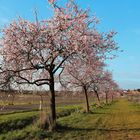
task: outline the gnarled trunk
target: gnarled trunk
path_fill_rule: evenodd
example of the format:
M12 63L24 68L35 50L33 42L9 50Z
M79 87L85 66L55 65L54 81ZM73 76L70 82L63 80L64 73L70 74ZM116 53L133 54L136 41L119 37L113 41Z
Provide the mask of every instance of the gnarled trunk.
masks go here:
M89 106L88 95L86 86L83 87L83 88L85 96L86 104L86 111L88 114L89 110Z

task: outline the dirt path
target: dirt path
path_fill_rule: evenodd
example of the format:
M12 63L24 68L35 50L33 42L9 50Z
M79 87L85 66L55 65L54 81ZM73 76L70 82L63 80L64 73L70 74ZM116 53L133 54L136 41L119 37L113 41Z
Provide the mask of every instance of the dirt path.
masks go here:
M98 127L100 128L104 128L104 130L106 130L110 136L110 138L114 139L115 140L116 138L121 139L125 138L126 139L136 139L140 140L140 107L128 102L127 100L121 99L121 100L107 110L106 113L108 113L111 115L107 115L103 118L102 116L102 123L100 123Z

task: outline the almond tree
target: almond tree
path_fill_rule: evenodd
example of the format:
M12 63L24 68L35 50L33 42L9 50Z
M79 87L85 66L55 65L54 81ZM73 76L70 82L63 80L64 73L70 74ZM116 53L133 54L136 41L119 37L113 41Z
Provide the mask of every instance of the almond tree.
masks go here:
M104 74L102 81L100 83L100 88L105 94L105 99L106 103L110 102L108 100L111 95L112 100L113 98L113 94L116 92L114 91L119 89L119 88L116 82L112 79L112 74L108 71L106 71L102 74Z
M100 106L100 100L99 93L100 89L104 89L100 87L107 82L109 79L110 81L110 74L109 76L108 72L105 71L103 66L102 68L99 72L98 70L94 75L92 75L91 79L92 77L92 82L90 88L91 91L95 91L94 92L97 97L98 103ZM104 65L105 67L105 64Z
M111 32L107 34L98 32L95 26L97 22L96 17L90 18L88 11L80 9L73 1L68 2L65 7L61 7L56 5L54 0L49 0L49 1L53 8L54 15L52 18L39 21L36 17L36 22L31 22L27 20L20 18L12 22L8 26L3 29L3 35L1 41L1 53L2 57L1 72L1 84L7 84L12 79L13 84L24 84L40 86L44 85L48 85L49 87L51 97L50 99L51 121L52 126L51 129L55 129L56 125L55 94L55 86L54 88L55 80L55 76L59 74L64 68L64 63L73 58L78 54L82 56L88 55L83 52L88 48L91 48L100 57L104 55L108 52L109 53L113 50L117 49L116 45L113 39L115 33Z
M65 69L62 75L61 76L61 82L63 86L66 86L70 88L72 87L77 88L77 92L78 90L82 90L85 96L86 108L86 112L90 112L89 107L88 92L90 87L91 87L93 80L92 78L94 74L95 76L97 72L102 71L102 67L104 66L104 63L100 62L98 57L97 56L93 51L87 49L84 51L88 53L87 54L86 57L80 57L82 56L70 60L65 67Z
M111 101L113 102L114 101L114 97L117 96L118 91L120 90L118 84L114 81L112 79L110 91Z
M96 96L98 101L98 105L100 106L100 98L99 93L100 89L100 85L104 79L104 72L103 67L100 71L96 71L96 73L95 74L91 76L92 82L91 83L90 90L94 92ZM104 65L105 67L105 64Z

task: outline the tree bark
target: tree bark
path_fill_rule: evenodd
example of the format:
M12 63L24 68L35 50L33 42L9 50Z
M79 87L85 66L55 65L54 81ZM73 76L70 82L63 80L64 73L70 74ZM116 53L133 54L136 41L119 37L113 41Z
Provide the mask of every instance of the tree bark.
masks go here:
M83 87L85 96L86 102L86 112L89 113L89 106L88 95L86 86Z
M100 104L100 98L98 93L95 89L94 91L95 92L98 102L99 106Z
M50 80L50 91L51 95L50 100L50 114L51 112L50 117L50 123L51 127L50 125L50 130L53 131L56 129L56 109L55 100L55 96L54 81L54 75L52 74L49 76L51 77Z

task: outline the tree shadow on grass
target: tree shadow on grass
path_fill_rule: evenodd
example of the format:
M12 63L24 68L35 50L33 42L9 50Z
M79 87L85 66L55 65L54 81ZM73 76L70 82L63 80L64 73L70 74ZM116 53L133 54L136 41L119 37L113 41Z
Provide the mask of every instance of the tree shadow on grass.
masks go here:
M100 115L112 114L107 112L102 112L94 111L96 112L93 111L89 113L94 115L95 113L95 115L102 114Z
M84 131L82 132L87 131L88 132L92 131L96 131L111 132L118 132L125 131L123 132L128 131L126 132L131 131L140 131L140 128L128 128L130 129L126 128L118 128L120 129L114 128L99 128L101 127L93 128L95 127L91 128L81 128L66 126L58 124L57 127L57 131L60 132L76 131Z

